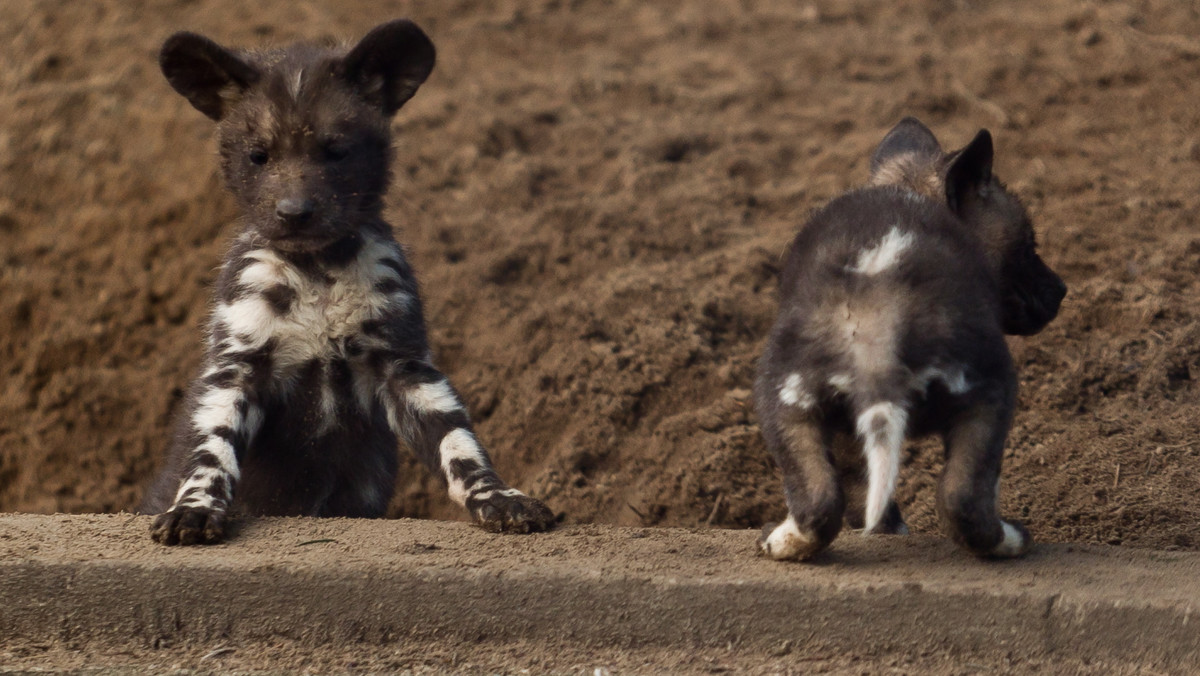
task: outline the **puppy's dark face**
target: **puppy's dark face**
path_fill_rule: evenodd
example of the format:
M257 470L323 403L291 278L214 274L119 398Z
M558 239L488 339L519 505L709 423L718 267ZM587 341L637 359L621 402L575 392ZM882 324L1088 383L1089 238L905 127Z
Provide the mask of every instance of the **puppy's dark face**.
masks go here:
M946 204L982 241L990 267L1001 288L1003 331L1013 335L1030 335L1038 332L1055 318L1067 290L1061 278L1038 256L1032 224L1022 204L992 173L993 148L990 134L984 129L964 148L950 153L944 152L931 132L915 118L905 118L889 133L874 154L871 164L871 183L875 185L899 185Z
M247 226L281 250L314 251L354 233L365 220L378 215L390 177L390 118L426 78L433 66L434 50L427 37L410 22L398 21L379 26L350 50L298 46L273 52L245 53L230 51L200 36L183 32L171 37L164 46L159 60L170 84L202 112L217 121L221 162L226 181L243 211Z
M959 212L964 221L977 229L985 244L989 260L998 274L1001 290L1003 331L1012 335L1031 335L1040 331L1056 316L1067 289L1063 281L1038 255L1033 227L1025 209L1015 197L993 178L987 186L962 199Z
M219 143L222 167L228 185L247 218L247 224L279 248L292 250L318 247L347 235L367 216L377 213L389 179L390 147L387 120L334 75L332 63L320 60L303 65L270 69L259 85L250 90L219 124Z

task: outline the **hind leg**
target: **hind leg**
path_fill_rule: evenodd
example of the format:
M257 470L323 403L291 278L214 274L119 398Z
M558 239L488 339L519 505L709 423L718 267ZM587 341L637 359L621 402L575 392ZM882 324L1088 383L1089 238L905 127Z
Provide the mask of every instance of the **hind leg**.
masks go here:
M771 425L765 426L764 433L769 448L783 474L785 495L789 513L785 523L766 527L759 542L760 551L772 559L808 559L825 549L834 540L841 529L845 502L836 471L831 461L827 436L819 424L812 420L786 421L776 429Z
M1032 542L1028 533L1020 523L1002 521L998 516L997 499L998 482L1004 445L1011 420L1012 404L1007 401L979 404L957 418L945 434L946 464L938 485L937 506L943 526L957 543L978 556L1004 558L1021 556L1027 552Z

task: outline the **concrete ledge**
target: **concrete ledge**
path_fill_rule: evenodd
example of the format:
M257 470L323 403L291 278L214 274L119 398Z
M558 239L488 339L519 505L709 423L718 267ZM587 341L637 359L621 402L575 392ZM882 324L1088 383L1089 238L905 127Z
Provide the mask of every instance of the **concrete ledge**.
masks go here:
M1046 659L1097 660L1169 670L1187 670L1200 663L1200 623L1190 618L1200 607L1200 555L1086 546L1040 545L1028 559L1011 562L979 562L936 537L841 537L826 558L814 564L781 564L754 556L755 533L744 531L570 527L536 536L494 536L464 524L446 522L286 519L249 520L229 544L202 548L163 548L148 540L148 517L0 515L0 645L32 639L81 650L94 643L145 648L234 638L242 643L286 639L312 646L345 641L385 643L403 640L452 642L519 641L589 648L698 648L733 645L765 652L785 642L864 656L942 651L969 659L1013 655Z

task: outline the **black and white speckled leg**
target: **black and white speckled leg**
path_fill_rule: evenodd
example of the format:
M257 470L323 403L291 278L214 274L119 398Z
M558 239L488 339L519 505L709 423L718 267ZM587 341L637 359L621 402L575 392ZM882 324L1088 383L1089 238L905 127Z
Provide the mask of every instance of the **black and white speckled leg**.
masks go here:
M457 394L443 374L426 361L395 364L388 379L384 398L390 426L431 470L440 471L447 481L450 498L465 508L482 527L489 531L527 533L547 530L554 524L554 515L543 503L509 486L496 474L486 451L475 437L468 415Z
M202 378L198 395L192 405L188 433L175 442L190 444L188 459L171 507L155 518L150 532L154 540L165 545L186 545L215 543L224 539L226 514L232 501L234 487L239 477L239 457L261 423L261 411L248 394L246 385L251 369L247 364L227 359L208 368Z

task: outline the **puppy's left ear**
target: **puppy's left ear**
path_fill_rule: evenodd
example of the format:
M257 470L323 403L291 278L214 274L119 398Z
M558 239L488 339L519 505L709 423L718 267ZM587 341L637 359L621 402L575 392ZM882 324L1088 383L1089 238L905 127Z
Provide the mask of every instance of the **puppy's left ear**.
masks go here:
M988 130L980 130L972 141L966 146L952 155L946 170L945 186L947 203L952 211L958 214L971 199L983 196L992 180L993 150L992 138Z
M883 167L892 161L905 155L915 155L923 159L932 159L941 158L944 154L933 132L918 119L910 116L903 119L892 128L880 143L871 157L870 170L873 178Z
M431 41L421 29L409 20L396 20L378 26L368 33L343 59L339 73L366 100L379 107L386 116L393 116L405 102L410 99L432 71L435 60L435 50Z

